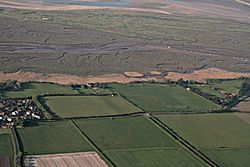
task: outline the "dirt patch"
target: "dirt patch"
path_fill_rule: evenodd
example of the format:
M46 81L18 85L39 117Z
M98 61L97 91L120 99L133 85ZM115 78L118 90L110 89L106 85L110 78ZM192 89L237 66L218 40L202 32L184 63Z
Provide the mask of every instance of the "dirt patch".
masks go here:
M144 77L144 74L137 72L125 72L124 75L128 77L139 78Z
M25 160L25 167L74 167L72 166L77 167L108 167L105 163L99 156L97 153L93 152L85 152L83 153L75 153L65 154L45 155L27 156Z
M250 77L250 73L245 73L231 72L224 70L216 68L211 68L207 69L195 71L192 73L182 74L184 73L169 72L167 76L165 77L166 79L177 80L181 78L182 78L185 80L186 80L205 81L210 78L219 79L219 78L226 79L238 78L243 76L246 77Z

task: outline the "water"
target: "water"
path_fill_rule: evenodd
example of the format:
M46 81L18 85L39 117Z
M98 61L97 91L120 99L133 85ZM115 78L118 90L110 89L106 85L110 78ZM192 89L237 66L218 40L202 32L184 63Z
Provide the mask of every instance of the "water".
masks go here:
M128 4L129 0L114 0L113 2L111 1L105 1L97 2L85 1L69 0L38 0L46 3L55 3L60 4L73 5L90 6L128 6Z

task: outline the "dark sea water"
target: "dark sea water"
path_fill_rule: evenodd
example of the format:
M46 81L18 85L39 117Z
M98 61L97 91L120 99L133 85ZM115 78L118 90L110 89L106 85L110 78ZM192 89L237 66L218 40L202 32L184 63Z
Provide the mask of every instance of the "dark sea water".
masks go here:
M87 0L83 2L84 1L70 0L38 0L36 1L41 1L47 3L54 3L61 4L74 5L91 6L127 6L129 1L130 0L116 0L112 1L114 2L110 1L95 2L87 1Z

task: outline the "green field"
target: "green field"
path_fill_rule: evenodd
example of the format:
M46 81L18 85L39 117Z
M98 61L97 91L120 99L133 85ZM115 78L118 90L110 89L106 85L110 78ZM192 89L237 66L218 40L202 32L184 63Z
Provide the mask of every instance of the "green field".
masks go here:
M140 108L148 112L160 112L164 111L169 112L188 111L192 112L203 111L207 110L218 109L219 107L215 104L197 95L178 86L174 85L169 85L149 84L145 83L143 84L129 84L125 85L119 84L113 84L109 85L109 87L120 94Z
M226 149L210 150L204 151L204 152L221 166L232 167L245 167L249 166L250 162L250 148L243 148L241 149Z
M248 166L250 156L249 152L250 144L250 125L233 114L202 114L198 115L180 115L158 116L160 120L169 126L182 137L196 147L197 147L207 155L220 166L239 167L243 167Z
M99 95L108 94L112 94L111 90L110 92L109 89L101 88L95 88L97 87L91 89Z
M222 147L239 147L250 146L250 125L239 118L233 114L199 114L197 115L179 115L157 116L160 120L168 125L172 128L185 139L195 146L200 147L210 147L208 148L215 147L215 148Z
M22 128L17 129L19 135L23 145L24 153L27 154L47 154L62 153L79 152L88 151L92 151L93 149L74 127L69 121L62 121L60 122L47 122L39 123L39 124L32 127Z
M81 86L75 89L78 93L85 95L89 95L96 94L95 92L88 88L85 88L82 84Z
M199 89L201 92L209 94L222 98L226 98L226 94L225 96L224 93L231 93L238 94L238 93L243 82L243 80L237 79L233 80L226 80L222 81L218 80L210 80L212 81L208 84L204 85L188 85L191 87Z
M162 130L146 118L141 116L142 117L131 117L117 118L109 119L111 118L100 119L78 120L80 119L74 121L83 132L108 156L109 156L114 163L118 166L125 167L129 166L134 167L134 166L143 167L159 167L169 164L169 166L202 166L202 163L190 154L182 149L182 147Z
M225 98L225 96L221 93L218 91L213 89L211 85L206 85L202 86L198 85L189 85L192 87L199 89L201 92L213 95L221 98Z
M146 149L130 150L108 151L106 151L107 155L109 155L114 162L120 167L161 167L165 166L172 167L187 167L185 166L195 167L206 166L200 162L189 154L183 150L179 148L160 148L158 149Z
M238 94L238 93L243 82L243 80L226 80L224 81L213 83L211 85L216 88L220 89L226 92L237 94Z
M122 98L118 96L113 96L115 97L109 96L54 96L52 97L44 97L46 103L53 112L54 112L59 116L63 118L74 117L80 117L97 116L114 115L125 114L129 113L138 112L137 108L130 104Z
M130 149L131 148L141 148L164 147L176 147L179 145L167 135L165 134L158 128L150 122L150 121L143 117L133 117L129 118L117 118L109 119L111 118L104 119L82 120L75 120L76 123L85 134L92 139L97 146L104 150Z
M11 135L9 130L1 129L0 130L0 156L13 156L13 147L12 142Z
M77 92L73 90L70 86L58 85L59 84L41 83L24 83L23 88L24 86L23 90L17 91L7 91L3 92L3 96L7 98L23 98L40 95L51 94L76 94Z

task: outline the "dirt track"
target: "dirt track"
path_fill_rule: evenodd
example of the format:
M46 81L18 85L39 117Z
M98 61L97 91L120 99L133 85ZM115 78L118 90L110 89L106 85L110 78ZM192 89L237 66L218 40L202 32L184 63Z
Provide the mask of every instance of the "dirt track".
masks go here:
M113 82L122 83L127 83L135 81L146 81L168 79L173 80L177 80L181 78L185 80L205 81L208 78L238 78L242 76L249 77L250 77L250 73L242 73L230 72L223 70L215 68L208 68L210 69L198 70L200 71L195 71L192 73L182 74L184 73L169 72L167 76L165 77L158 77L157 79L154 77L139 77L141 78L131 77L126 76L123 74L109 74L97 76L79 76L64 74L49 74L45 76L40 73L29 72L25 72L7 73L0 72L0 82L3 82L9 80L16 80L22 82L30 81L45 82L49 82L63 84L71 84L76 83L74 84L94 83L98 82L103 83L109 83Z
M108 167L103 160L99 157L97 153L93 152L86 152L82 153L77 153L63 154L47 155L27 156L25 160L25 167Z

